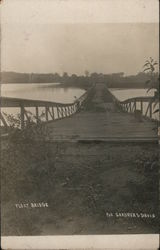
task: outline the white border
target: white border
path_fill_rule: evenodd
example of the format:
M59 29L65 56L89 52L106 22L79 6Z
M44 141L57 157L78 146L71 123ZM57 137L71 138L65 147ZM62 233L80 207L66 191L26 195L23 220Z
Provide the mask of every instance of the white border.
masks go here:
M119 23L128 22L132 23L143 22L150 23L155 22L159 22L159 0L3 0L1 6L2 4L2 23L34 23L100 23Z
M11 237L13 236L6 237L2 237L2 246L1 244L2 249L26 249L24 250L33 249L85 249L123 249L135 249L133 250L139 249L154 250L158 249L159 245L159 234L141 234L137 235L131 234L133 235L91 235L61 236L25 236Z
M76 23L80 22L85 23L102 23L106 22L110 23L135 22L144 22L148 23L153 22L159 22L159 0L75 0L4 0L1 5L2 15L1 21L2 25L8 23L45 23L64 23L71 22ZM159 234L148 234L144 235L94 235L72 236L24 236L14 237L10 236L1 238L1 245L2 249L46 249L80 249L85 248L100 249L104 248L111 249L145 249L158 249L159 245Z

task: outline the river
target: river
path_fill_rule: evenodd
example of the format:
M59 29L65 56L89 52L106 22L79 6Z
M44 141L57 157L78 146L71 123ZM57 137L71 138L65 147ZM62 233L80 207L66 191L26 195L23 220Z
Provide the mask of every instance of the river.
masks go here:
M58 83L48 83L34 84L36 83L31 84L27 84L23 83L25 84L2 84L1 91L1 95L7 97L12 97L29 99L40 100L57 102L64 103L70 103L74 101L75 97L78 98L85 92L85 90L78 88L74 88L72 87L66 88L58 86L60 84Z

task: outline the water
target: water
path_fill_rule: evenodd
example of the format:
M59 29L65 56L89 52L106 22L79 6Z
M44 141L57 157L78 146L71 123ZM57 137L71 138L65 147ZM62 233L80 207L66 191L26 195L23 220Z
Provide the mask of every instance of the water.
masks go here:
M9 97L20 98L29 99L40 100L56 102L63 103L72 103L75 99L75 95L78 99L85 92L83 89L70 87L68 88L64 88L59 86L58 87L59 83L52 83L38 84L32 83L34 84L2 84L1 91L1 95L5 97Z
M155 89L154 91L153 89L148 92L147 93L147 89L117 89L119 88L115 89L117 88L113 89L111 87L110 91L121 101L123 101L130 98L134 97L149 96L154 96Z

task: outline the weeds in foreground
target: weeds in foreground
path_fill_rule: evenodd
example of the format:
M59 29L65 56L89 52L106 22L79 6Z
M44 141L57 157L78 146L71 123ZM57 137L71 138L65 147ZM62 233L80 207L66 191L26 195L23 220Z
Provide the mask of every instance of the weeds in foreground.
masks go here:
M143 66L144 70L143 71L148 73L149 74L149 78L146 82L147 86L148 86L147 93L151 90L155 90L154 101L155 101L154 105L154 109L153 113L159 113L160 111L159 105L158 106L158 108L156 108L157 104L158 104L159 104L160 101L160 81L159 77L157 78L155 74L156 68L158 65L158 63L151 57L147 60L146 60L145 64Z
M35 121L36 117L33 115L31 111L26 111L27 115L27 119L24 122L24 129L21 129L21 125L22 121L21 120L21 116L19 113L14 115L3 112L4 117L5 116L8 126L8 131L10 139L23 140L30 140L34 139L45 140L49 135L49 130L45 125L42 120L45 115L43 111L39 117L38 124Z

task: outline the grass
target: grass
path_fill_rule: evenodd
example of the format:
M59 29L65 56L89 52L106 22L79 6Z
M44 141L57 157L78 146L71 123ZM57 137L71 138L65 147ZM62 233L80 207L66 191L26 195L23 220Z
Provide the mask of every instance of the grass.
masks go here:
M2 219L2 235L36 235L59 234L100 234L123 233L154 233L158 231L158 226L155 219L111 218L106 218L106 212L121 212L154 213L157 217L158 197L158 152L157 145L149 144L131 144L84 143L62 143L18 141L11 140L10 142L2 142L2 153L1 157L2 167ZM21 209L15 209L15 203L28 203L31 202L48 202L49 208Z

